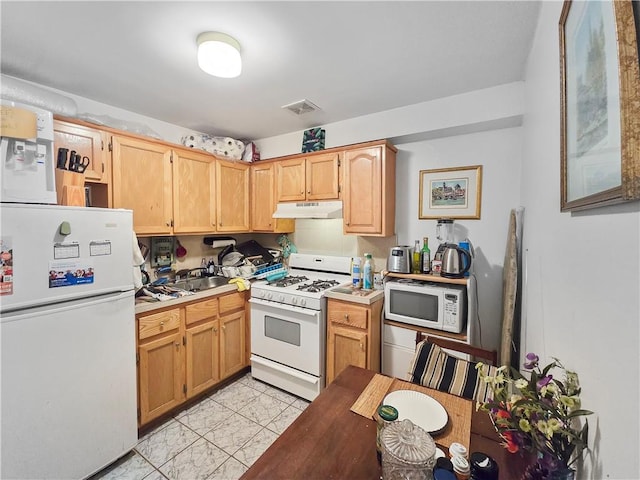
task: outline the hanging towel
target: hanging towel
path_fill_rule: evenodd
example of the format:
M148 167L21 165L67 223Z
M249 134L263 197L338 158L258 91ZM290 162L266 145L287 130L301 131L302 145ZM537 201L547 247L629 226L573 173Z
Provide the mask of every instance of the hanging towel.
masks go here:
M144 263L144 258L139 247L137 237L134 231L132 235L133 247L133 256L132 260L133 270L133 281L135 289L137 290L143 286L142 278L141 267Z

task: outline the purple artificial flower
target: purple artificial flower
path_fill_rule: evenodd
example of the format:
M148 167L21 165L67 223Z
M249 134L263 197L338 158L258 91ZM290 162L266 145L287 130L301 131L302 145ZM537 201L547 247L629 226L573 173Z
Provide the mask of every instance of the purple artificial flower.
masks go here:
M549 384L553 378L553 376L551 375L547 375L547 376L540 378L537 383L537 389L539 390L543 387Z
M537 367L539 359L539 357L534 353L529 352L526 356L526 361L524 365L524 369L531 370Z

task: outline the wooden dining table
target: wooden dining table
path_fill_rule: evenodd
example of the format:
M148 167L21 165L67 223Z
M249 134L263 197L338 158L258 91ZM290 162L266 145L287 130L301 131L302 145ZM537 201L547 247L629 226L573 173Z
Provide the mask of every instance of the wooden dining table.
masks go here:
M323 391L255 462L241 478L245 480L254 479L299 479L303 480L320 479L379 479L382 475L382 469L376 455L376 424L374 420L352 410L367 403L367 392L371 392L372 401L377 402L372 387L374 381L381 380L382 376L373 371L353 366L349 366ZM482 452L492 457L499 465L501 479L520 479L529 459L521 456L508 453L501 444L486 412L477 411L472 401L419 386L413 386L413 390L421 391L434 397L447 409L449 416L448 425L443 431L433 435L436 445L446 453L451 442L459 440L468 447L469 452ZM413 385L386 376L389 391ZM459 428L458 421L466 424L464 428ZM470 422L465 422L466 415L470 415Z

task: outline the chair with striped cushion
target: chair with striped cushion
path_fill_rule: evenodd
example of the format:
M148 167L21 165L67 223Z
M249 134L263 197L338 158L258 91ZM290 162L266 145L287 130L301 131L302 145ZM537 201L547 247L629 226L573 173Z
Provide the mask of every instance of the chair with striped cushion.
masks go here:
M490 391L486 383L481 380L476 367L477 362L469 361L450 355L443 350L443 348L460 351L485 360L484 372L488 375L493 375L497 372L495 367L497 352L484 350L469 345L434 337L428 337L417 344L415 354L410 368L408 381L465 398L485 402Z

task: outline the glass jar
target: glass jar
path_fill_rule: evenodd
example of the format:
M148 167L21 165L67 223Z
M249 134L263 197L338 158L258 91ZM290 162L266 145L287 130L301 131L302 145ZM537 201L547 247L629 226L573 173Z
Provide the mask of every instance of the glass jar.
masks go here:
M435 462L436 445L431 436L421 428L415 425L410 420L406 419L399 422L394 422L388 425L382 432L382 480L433 480L433 469Z
M378 460L381 461L382 448L381 443L381 435L384 428L389 424L397 420L398 416L398 412L396 408L390 405L380 405L375 413L374 418L377 424L376 446L377 452Z

